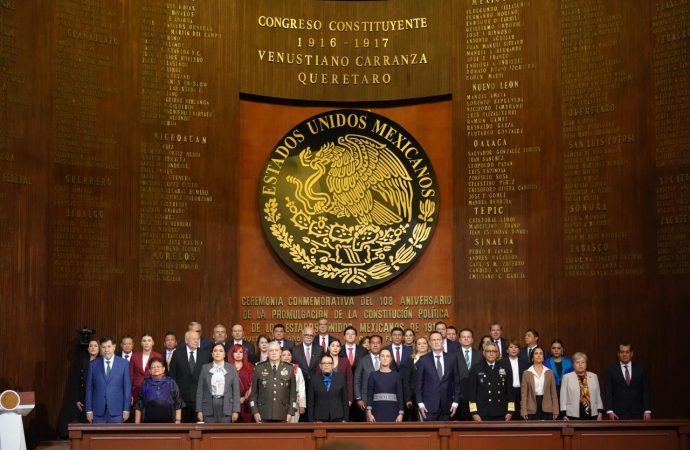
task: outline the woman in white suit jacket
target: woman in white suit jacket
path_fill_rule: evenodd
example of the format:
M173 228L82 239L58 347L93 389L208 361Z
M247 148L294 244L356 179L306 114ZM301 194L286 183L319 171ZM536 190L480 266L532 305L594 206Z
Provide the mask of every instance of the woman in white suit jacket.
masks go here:
M563 376L560 395L560 406L564 416L564 420L602 420L603 403L597 375L586 370L587 364L587 357L585 353L577 352L572 356L574 368L574 372L569 373Z
M225 361L225 346L219 342L212 347L212 355L213 361L202 366L197 388L196 407L198 420L211 423L226 422L236 422L238 418L240 409L240 399L239 376L234 366Z

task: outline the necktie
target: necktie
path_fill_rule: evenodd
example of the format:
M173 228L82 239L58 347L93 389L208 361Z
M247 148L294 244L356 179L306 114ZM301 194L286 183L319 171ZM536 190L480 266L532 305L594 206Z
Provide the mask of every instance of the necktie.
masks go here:
M401 360L400 351L400 346L396 347L396 364L399 368L400 364L400 358Z
M354 362L353 348L351 347L349 348L348 349L348 357L351 368L353 366Z
M125 359L129 362L129 359L130 355L125 355Z
M489 366L491 371L492 370L494 369L494 364L490 364Z
M189 361L188 359L190 370L194 371L195 363L194 351L190 351Z
M467 348L465 351L465 361L468 369L470 369L470 360L469 351Z
M111 361L107 360L106 363L107 364L106 371L106 377L110 377L109 376L111 372L111 365L110 367Z
M167 353L166 361L169 366L171 359L172 355L172 351L168 350Z
M311 348L312 347L308 346L306 348L306 358L307 366L311 365L310 364L311 358Z
M436 369L439 380L443 378L443 369L441 361L441 355L437 355L435 356L436 360Z
M625 380L627 385L630 385L631 381L631 378L629 370L627 365L624 365Z
M528 356L528 360L531 361L532 349L533 348L528 348L527 350Z
M326 354L326 343L325 336L322 336L322 340L321 344L322 348L324 354Z
M277 371L277 367L276 365L272 365L272 371L274 376L276 375Z
M375 355L374 368L378 371L380 367L379 356L377 355Z

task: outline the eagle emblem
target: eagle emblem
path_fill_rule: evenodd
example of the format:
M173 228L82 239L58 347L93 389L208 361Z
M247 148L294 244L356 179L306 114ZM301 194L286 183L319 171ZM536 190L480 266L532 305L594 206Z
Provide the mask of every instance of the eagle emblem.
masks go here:
M366 111L339 110L310 118L293 129L274 150L265 169L260 187L261 217L267 239L284 262L296 272L316 284L337 289L361 289L378 285L396 277L413 262L431 236L438 211L438 189L431 164L418 143L398 125L381 116Z

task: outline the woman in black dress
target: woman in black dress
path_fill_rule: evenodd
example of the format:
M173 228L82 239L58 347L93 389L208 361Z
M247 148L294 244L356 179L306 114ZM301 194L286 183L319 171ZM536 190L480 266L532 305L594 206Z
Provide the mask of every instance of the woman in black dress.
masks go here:
M402 422L403 418L403 392L402 379L400 375L397 371L393 370L391 364L393 360L391 352L387 349L382 349L379 356L380 362L380 369L374 372L369 376L368 383L368 390L366 406L368 422Z

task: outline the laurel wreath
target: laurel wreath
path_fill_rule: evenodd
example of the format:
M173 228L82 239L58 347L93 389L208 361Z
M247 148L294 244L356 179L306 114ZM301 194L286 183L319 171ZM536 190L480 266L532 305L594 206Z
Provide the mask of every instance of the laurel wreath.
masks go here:
M297 242L284 224L279 223L281 216L278 210L278 201L274 198L270 198L264 205L264 219L270 224L270 230L275 239L280 243L280 247L288 250L292 260L303 268L323 279L331 280L339 279L342 284L349 285L360 285L372 280L380 280L388 277L400 270L400 267L411 262L422 248L423 244L430 237L435 209L435 203L428 199L420 200L419 206L420 212L418 216L419 222L415 224L411 236L405 244L398 248L394 255L388 256L388 261L378 261L367 268L357 267L336 267L329 263L321 263Z

